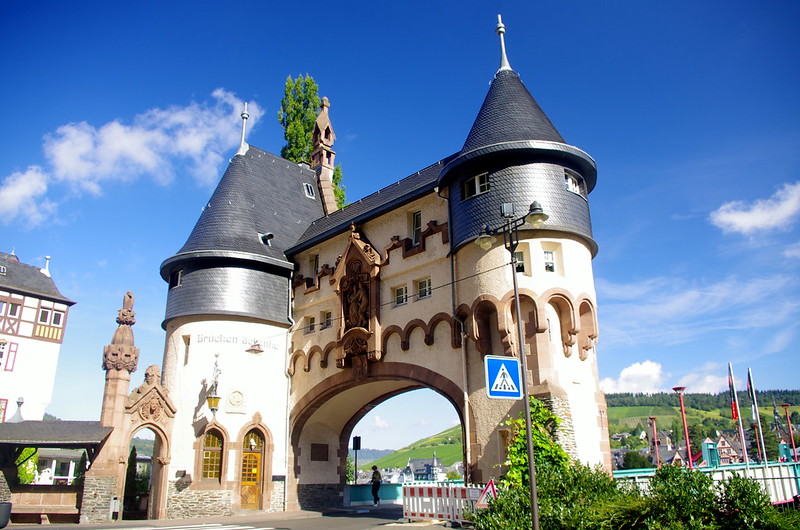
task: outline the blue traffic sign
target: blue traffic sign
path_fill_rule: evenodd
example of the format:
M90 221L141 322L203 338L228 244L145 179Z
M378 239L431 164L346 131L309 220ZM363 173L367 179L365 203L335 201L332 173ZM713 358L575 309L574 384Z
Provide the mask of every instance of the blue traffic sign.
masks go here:
M487 394L490 399L522 399L521 371L519 359L513 357L495 356L486 356L484 361L485 365L486 383Z

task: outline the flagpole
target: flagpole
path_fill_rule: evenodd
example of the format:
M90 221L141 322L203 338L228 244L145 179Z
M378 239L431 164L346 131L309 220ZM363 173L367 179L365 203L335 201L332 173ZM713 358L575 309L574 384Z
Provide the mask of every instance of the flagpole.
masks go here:
M747 453L746 445L744 437L743 424L741 418L741 414L739 414L739 406L738 397L736 391L735 382L733 376L732 364L728 362L729 374L729 384L732 397L732 403L734 419L738 419L738 430L740 443L745 464L749 469L749 459Z
M763 435L763 431L758 407L757 396L755 386L753 380L751 368L748 368L748 385L750 392L756 418L756 423L758 431L758 434L763 453L764 466L768 464L768 455L767 453Z

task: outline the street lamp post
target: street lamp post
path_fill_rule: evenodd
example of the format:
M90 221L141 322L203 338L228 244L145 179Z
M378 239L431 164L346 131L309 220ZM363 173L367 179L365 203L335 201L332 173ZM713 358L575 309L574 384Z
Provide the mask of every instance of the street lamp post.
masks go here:
M657 467L660 468L659 445L659 441L657 432L656 421L656 417L649 417L651 424L653 433L653 437L655 449L655 456Z
M219 353L215 354L215 359L212 376L212 380L207 397L206 398L208 406L214 417L219 408L220 397L218 394L218 381L221 374L218 364Z
M689 435L688 427L685 410L684 401L684 395L685 387L673 387L673 390L678 394L679 398L682 419L683 423L685 440L686 441L687 455L688 465L689 469L693 469L692 456Z
M526 423L526 435L532 524L533 530L539 530L538 503L536 481L534 453L532 439L532 425L530 403L530 397L528 391L528 373L526 355L524 344L524 332L522 324L517 277L517 268L516 249L519 242L519 228L525 226L533 228L540 228L549 216L545 214L540 204L535 200L530 206L529 211L524 217L515 218L513 203L502 203L501 208L501 214L505 220L503 226L497 230L493 230L487 225L480 236L475 240L475 244L488 251L496 240L495 235L502 232L504 239L504 245L510 254L510 261L513 283L514 300L517 325L517 342L522 372L521 382L524 404Z
M789 433L789 436L791 440L792 450L792 460L795 462L798 462L793 432L793 427L791 421L790 422L789 408L792 404L786 403L780 405L784 408L786 416Z

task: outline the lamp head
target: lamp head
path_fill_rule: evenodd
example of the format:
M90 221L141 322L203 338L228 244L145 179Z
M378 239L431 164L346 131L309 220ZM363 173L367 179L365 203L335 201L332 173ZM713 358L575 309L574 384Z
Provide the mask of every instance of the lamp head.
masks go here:
M678 392L676 393L681 394L685 391L686 387L678 386L677 387L673 387L673 391Z
M481 233L475 240L475 244L477 245L485 251L488 251L496 241L496 238L493 234L491 228L487 225L485 225Z
M533 201L530 206L528 214L525 217L525 223L536 229L541 228L545 222L550 217L543 210L541 204L537 201Z

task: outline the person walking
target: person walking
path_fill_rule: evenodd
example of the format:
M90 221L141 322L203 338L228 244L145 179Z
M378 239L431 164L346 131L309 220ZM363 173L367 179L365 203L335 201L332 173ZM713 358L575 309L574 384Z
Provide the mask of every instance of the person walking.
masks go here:
M372 489L372 494L374 502L374 507L380 504L379 492L382 480L382 476L377 467L378 466L373 465L372 468L373 471L371 479Z

